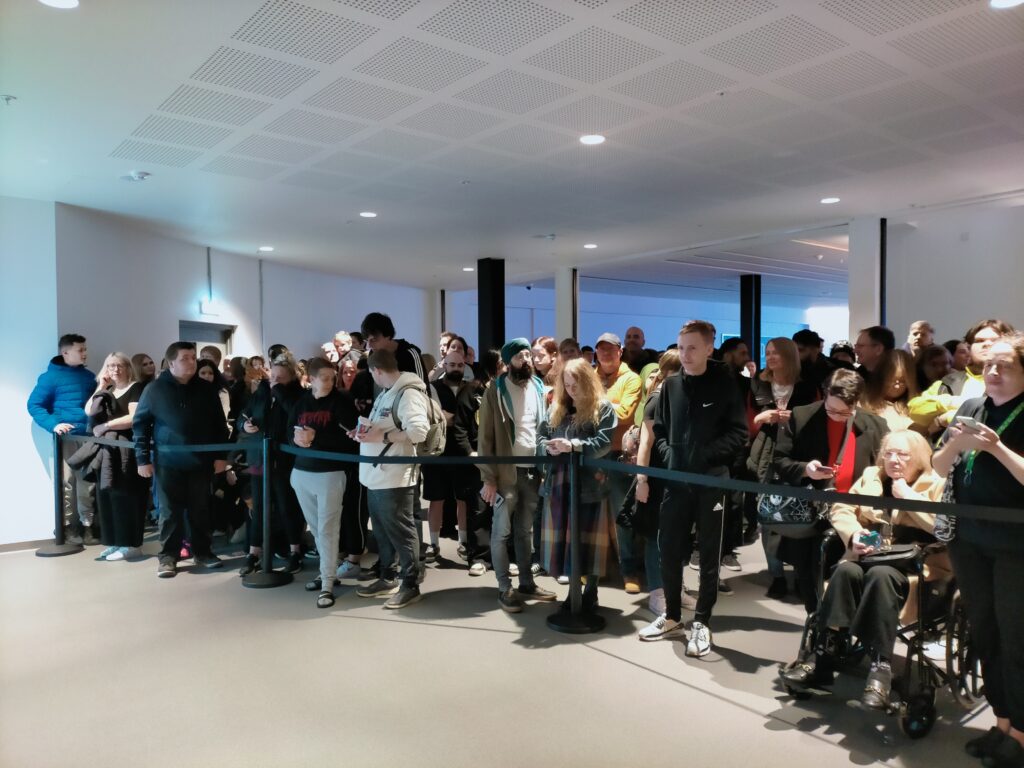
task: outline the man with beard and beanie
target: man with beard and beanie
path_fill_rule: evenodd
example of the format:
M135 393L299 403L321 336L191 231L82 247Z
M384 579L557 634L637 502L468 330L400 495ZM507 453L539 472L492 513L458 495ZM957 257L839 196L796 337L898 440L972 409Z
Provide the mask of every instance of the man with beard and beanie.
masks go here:
M540 474L534 465L526 463L520 465L479 465L483 483L481 498L494 509L491 539L491 557L499 589L498 601L503 610L511 613L523 611L523 599L551 602L557 598L555 594L536 585L530 568L533 514L537 506ZM479 411L478 452L480 456L512 456L533 457L537 452L537 432L546 415L546 403L542 381L534 375L530 342L524 338L515 338L501 348L501 358L508 369L485 392ZM507 544L511 536L514 542L519 578L519 590L512 587Z

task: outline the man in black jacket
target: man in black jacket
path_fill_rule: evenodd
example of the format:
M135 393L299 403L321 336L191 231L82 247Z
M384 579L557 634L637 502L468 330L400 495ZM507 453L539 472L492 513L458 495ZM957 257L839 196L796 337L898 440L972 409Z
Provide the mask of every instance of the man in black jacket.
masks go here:
M161 452L161 447L221 443L228 439L228 429L218 394L214 386L196 376L197 364L195 344L179 341L169 345L166 354L168 369L146 388L138 404L133 423L139 476L154 478L153 447L158 451L155 478L160 510L160 549L158 576L166 579L176 575L176 565L185 532L185 515L188 515L195 565L207 568L221 568L222 561L211 552L209 504L213 474L225 472L226 463L221 454Z
M729 470L747 440L747 428L743 402L732 375L724 365L711 360L717 331L712 324L704 321L688 321L679 332L678 345L683 371L667 378L663 384L654 422L655 449L667 469L728 478ZM639 632L641 641L684 635L681 613L682 569L692 547L695 527L700 547L700 589L686 654L693 657L705 656L711 649L710 617L718 591L726 490L678 483L667 483L660 516L661 565L667 612Z

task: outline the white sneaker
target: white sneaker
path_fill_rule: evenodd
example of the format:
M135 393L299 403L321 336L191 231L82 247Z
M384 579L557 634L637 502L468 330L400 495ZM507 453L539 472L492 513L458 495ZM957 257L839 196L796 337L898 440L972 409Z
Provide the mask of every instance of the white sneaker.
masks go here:
M114 552L106 556L106 559L108 562L124 560L126 556L127 548L122 546L121 548L117 548Z
M487 567L485 563L481 561L475 561L469 568L469 576L482 576L487 572Z
M569 584L570 580L568 575L559 575L556 580L558 584L565 585Z
M651 591L649 597L649 609L655 616L659 616L665 613L666 605L664 590L660 588Z
M653 622L639 631L638 636L641 641L653 641L665 638L680 636L685 637L685 628L682 623L674 620L667 619L666 614L662 614Z
M353 579L357 577L361 571L360 563L351 561L346 559L337 569L336 574L337 578L349 579Z
M698 658L707 655L711 650L712 637L710 628L700 622L694 621L691 626L691 632L685 653L689 657L693 657Z
M519 568L517 564L511 563L509 568L509 572L510 576L514 578L519 576Z
M104 560L111 558L109 557L119 551L119 547L115 546L111 546L106 548L102 551L97 559Z

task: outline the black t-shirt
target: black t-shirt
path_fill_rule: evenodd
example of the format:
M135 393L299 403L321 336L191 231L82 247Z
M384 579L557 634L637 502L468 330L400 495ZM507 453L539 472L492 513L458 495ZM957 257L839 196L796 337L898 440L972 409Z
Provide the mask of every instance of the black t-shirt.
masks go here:
M954 495L958 503L1014 508L1022 510L1020 523L1009 523L963 518L958 521L958 536L974 544L1000 549L1024 550L1024 486L1015 479L1008 469L989 453L980 451L975 458L970 479L966 478L968 455L963 453L954 473ZM969 416L997 431L1024 400L1023 394L997 407L988 397L966 400L957 412L957 416ZM1001 433L1001 440L1007 448L1020 455L1024 455L1024 410Z
M661 391L660 387L649 396L643 410L643 422L653 422L656 416L657 409ZM649 466L653 468L663 468L663 464L657 452L652 449L649 461Z

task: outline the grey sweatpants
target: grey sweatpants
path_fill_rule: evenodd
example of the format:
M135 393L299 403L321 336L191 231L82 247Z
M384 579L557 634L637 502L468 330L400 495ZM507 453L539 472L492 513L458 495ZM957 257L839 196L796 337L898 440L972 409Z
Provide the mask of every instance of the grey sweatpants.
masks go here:
M332 591L337 565L340 527L346 483L346 471L315 472L293 469L291 476L291 484L299 501L303 514L315 541L320 560L320 577L323 591Z

